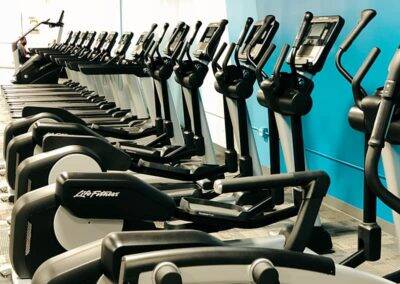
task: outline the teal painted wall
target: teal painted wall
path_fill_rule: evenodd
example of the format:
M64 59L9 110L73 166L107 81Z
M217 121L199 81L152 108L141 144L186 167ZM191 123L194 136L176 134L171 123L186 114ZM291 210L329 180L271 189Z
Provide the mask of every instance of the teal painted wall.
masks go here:
M381 47L382 53L364 81L364 86L369 93L373 91L384 82L387 66L393 53L399 42L400 21L398 19L398 11L400 11L400 2L396 0L387 0L383 1L375 0L338 0L332 1L310 0L226 0L230 39L235 41L247 16L252 16L255 20L263 17L268 14L274 15L280 23L280 28L274 41L278 48L266 69L270 71L280 48L285 43L292 43L297 32L305 11L309 10L316 15L341 15L346 22L337 42L333 48L324 68L315 78L315 88L312 95L314 104L312 110L303 120L303 124L307 163L310 169L321 169L327 171L331 178L330 195L358 208L362 208L363 154L363 136L350 128L347 119L347 113L353 102L350 86L337 71L334 61L335 54L339 45L356 23L362 10L368 8L376 9L378 14L344 58L345 64L353 74L373 46ZM258 105L255 96L249 100L248 106L253 127L256 130L267 126L266 110ZM264 165L268 165L268 141L256 135L257 143L261 159ZM378 204L378 216L387 221L392 222L391 212L386 206Z

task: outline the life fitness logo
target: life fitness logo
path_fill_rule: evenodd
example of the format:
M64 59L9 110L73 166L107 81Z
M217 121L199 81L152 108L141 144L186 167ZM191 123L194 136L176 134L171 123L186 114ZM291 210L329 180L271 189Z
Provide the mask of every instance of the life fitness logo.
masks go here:
M81 190L72 197L75 198L80 198L84 199L89 198L116 198L119 196L120 192L111 191L93 190Z

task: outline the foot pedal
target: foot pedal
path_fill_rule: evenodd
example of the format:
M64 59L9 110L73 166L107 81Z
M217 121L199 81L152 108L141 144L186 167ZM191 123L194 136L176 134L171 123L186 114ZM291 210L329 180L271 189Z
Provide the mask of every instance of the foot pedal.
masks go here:
M3 193L8 193L9 188L7 188L9 187L5 185L0 187L0 192Z
M11 264L7 263L9 264L4 264L0 266L0 275L4 277L7 277L11 275L12 273L12 268Z
M2 202L8 202L9 198L9 196L2 196L1 199Z

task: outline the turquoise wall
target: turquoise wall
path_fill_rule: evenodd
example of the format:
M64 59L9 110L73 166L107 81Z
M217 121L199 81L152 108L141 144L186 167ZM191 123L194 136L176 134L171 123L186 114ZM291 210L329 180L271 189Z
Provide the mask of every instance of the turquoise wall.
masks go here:
M267 14L275 15L280 24L280 28L274 41L277 46L274 56L270 61L266 69L271 70L280 48L285 43L292 43L297 32L305 11L309 10L316 15L341 15L346 22L339 38L326 62L325 67L315 78L315 88L312 95L314 104L312 110L303 120L303 124L307 163L310 169L321 169L327 171L331 178L330 195L358 208L362 208L363 154L363 135L350 128L347 119L347 113L353 102L350 86L337 71L334 61L335 54L339 45L356 23L363 9L370 8L377 10L378 14L344 58L345 65L353 74L373 46L381 47L382 53L364 81L364 86L369 93L373 91L384 82L389 61L399 43L400 22L397 17L400 6L399 0L387 0L383 1L375 0L338 0L332 1L310 0L226 0L230 40L236 40L247 16L252 16L255 20L263 18ZM248 106L253 127L255 131L267 127L266 111L258 105L255 96L249 100ZM256 134L257 145L263 165L268 165L268 140ZM386 206L378 204L378 216L387 221L392 222L391 212Z

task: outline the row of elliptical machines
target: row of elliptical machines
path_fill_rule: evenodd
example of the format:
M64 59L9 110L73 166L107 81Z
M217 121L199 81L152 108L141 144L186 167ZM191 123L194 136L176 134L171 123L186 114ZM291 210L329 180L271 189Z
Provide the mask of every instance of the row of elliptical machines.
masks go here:
M13 211L11 246L14 269L20 278L30 278L43 261L65 250L70 250L104 236L109 232L154 228L153 221L164 221L164 228L173 231L180 228L199 228L206 231L215 231L235 227L249 228L262 226L299 215L294 227L286 232L287 238L281 235L274 239L263 240L263 245L300 251L311 245L310 236L317 237L313 229L321 203L329 184L329 178L323 172L301 172L270 177L252 177L255 171L260 171L257 154L253 156L255 147L245 102L252 93L257 76L261 83L267 79L262 70L274 47L271 42L279 25L273 16L269 16L252 26L252 19L248 20L238 43L231 45L221 67L218 62L224 51L225 44L214 58L212 66L215 73L217 91L223 94L227 143L226 164L236 162L235 142L239 144L239 175L234 178L216 181L210 174L195 176L195 185L203 189L195 194L176 195L176 189L167 191L129 173L106 172L102 173L76 173L53 174L56 184L39 188L33 180L40 172L66 157L72 147L80 147L75 144L45 152L27 159L19 165L14 179L25 179L25 186L17 182L19 188L25 188L28 192L19 196ZM321 67L343 24L341 17L313 17L311 13L307 13L292 52L298 63L291 58L292 73L286 75L294 81L289 90L281 85L281 92L309 96L312 88L308 87L305 94L296 83L298 69L308 62L302 58L300 51L306 44L321 51L315 61ZM207 70L205 62L212 60L221 35L220 25L212 24L207 27L194 54L198 61L192 60L189 54L192 38L183 50L174 69L177 79L186 85L188 90L192 90L203 81ZM272 209L275 205L283 204L282 191L286 186L303 193L295 198L295 202ZM201 102L197 92L183 92L185 99L191 99L187 112L192 113L197 109L196 104ZM150 174L161 174L175 165L139 161L139 165L151 165L157 169ZM272 81L284 75L280 70L283 63L282 55ZM235 241L224 245L253 246L257 243ZM98 241L93 249L96 253L94 263L98 263L101 246ZM325 33L316 35L322 39L314 39L314 29L321 29L321 24ZM225 195L230 195L237 201L233 204L224 201ZM29 253L25 255L26 249L21 250L27 242L29 236ZM48 133L45 138L52 137L57 141L61 136ZM189 123L199 131L198 121L194 120ZM110 156L103 147L98 149L105 157ZM227 65L234 51L235 64ZM105 141L94 135L89 141ZM186 224L174 224L176 219L185 220ZM36 165L36 175L30 170L32 163ZM71 236L71 229L80 234ZM99 271L90 277L99 277ZM96 148L87 149L86 156L91 151ZM47 254L42 250L45 242ZM75 141L86 138L80 135ZM200 233L189 231L188 235ZM112 279L118 279L115 272ZM98 210L105 207L108 211ZM65 165L59 169L65 171ZM41 208L38 212L32 208ZM39 122L34 127L41 127Z
M211 62L216 80L215 87L223 96L227 145L226 156L231 163L239 155L239 175L232 178L196 181L208 194L178 196L173 191L166 191L148 182L147 177L126 172L73 172L56 174L56 184L28 191L17 199L13 212L10 252L14 270L19 278L32 278L32 283L69 283L79 281L89 283L229 283L237 281L245 283L343 283L392 283L376 277L335 264L328 258L298 253L316 244L311 240L327 238L322 229L314 230L320 205L329 187L329 177L323 172L304 171L304 150L298 148L302 146L301 117L311 110L312 76L322 69L327 56L343 25L343 19L338 16L317 17L307 12L288 60L291 71L287 73L280 71L289 50L287 46L283 48L271 77L264 73L263 68L275 48L271 43L279 24L274 17L269 16L252 26L252 19L247 20L244 30L237 43L231 45L225 55L222 65L218 62L224 52L224 44ZM251 155L254 144L245 101L253 93L253 86L257 78L261 87L259 102L269 110L270 136L275 142L270 144L272 176L252 176L257 168L257 156ZM293 227L276 238L223 242L195 229L211 232L236 227L247 228L263 226L298 215ZM204 66L203 60L210 63L217 48L219 38L212 47L206 45L218 28L214 24L206 29L198 46L212 52L210 57L202 57L195 53L198 61L190 59L189 48L183 48L175 72L178 81L196 84L197 77L182 71L201 70ZM293 162L296 172L279 175L279 141L286 144L289 132L293 137L293 145L283 147L285 152L293 153L302 159ZM63 147L43 153L60 160L55 151L76 146L75 142L88 136L77 136ZM290 205L283 203L283 187L289 187L294 193L294 202ZM139 165L151 164L161 172L172 165L139 160ZM35 160L38 166L55 165L43 158L48 156L43 155ZM398 61L393 60L389 79L400 69ZM192 95L196 99L186 111L192 114L200 98ZM163 230L153 231L156 221L163 221ZM50 131L46 135L57 141L59 137ZM235 201L227 202L225 194L233 196ZM92 241L116 231L126 231L110 234L102 240ZM234 52L234 64L228 64ZM17 171L16 179L24 175ZM176 219L187 222L176 224ZM191 121L193 128L200 127ZM239 147L236 155L235 142ZM286 126L286 132L279 129ZM268 249L272 247L286 250Z

